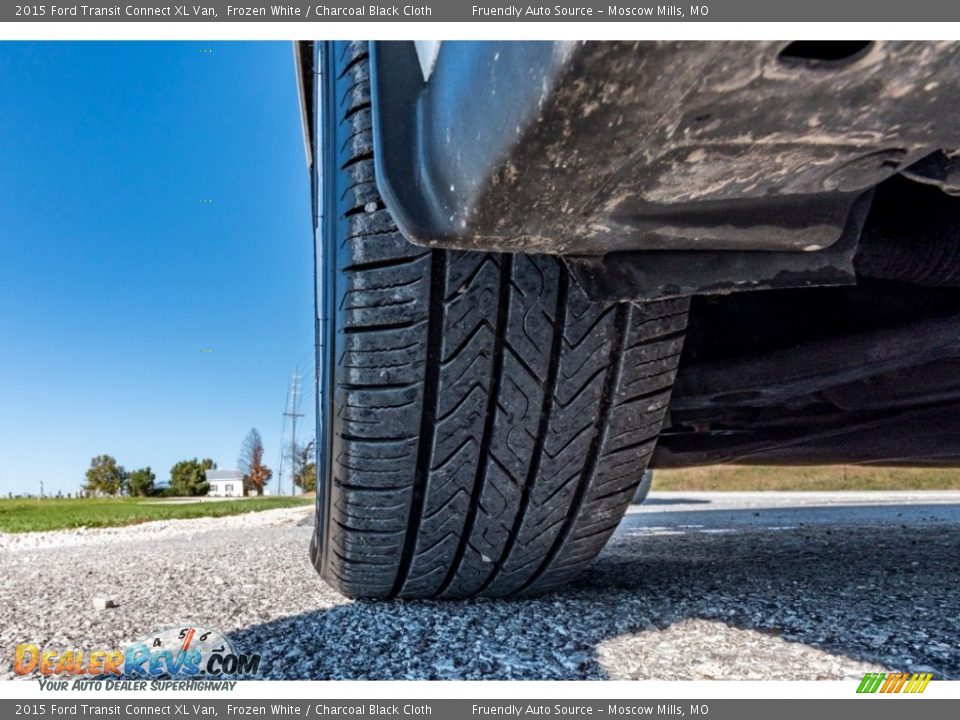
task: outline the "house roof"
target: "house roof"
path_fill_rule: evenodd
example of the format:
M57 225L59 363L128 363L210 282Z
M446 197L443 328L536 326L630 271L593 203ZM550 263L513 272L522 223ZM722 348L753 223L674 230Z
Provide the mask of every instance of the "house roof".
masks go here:
M205 475L207 482L218 480L233 480L237 481L242 480L242 472L235 470L206 470Z

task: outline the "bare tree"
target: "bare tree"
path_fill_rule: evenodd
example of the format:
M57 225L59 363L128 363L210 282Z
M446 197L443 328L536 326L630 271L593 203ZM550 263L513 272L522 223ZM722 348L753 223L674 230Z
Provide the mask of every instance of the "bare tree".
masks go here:
M252 428L243 441L239 462L240 469L243 474L244 489L247 494L253 494L262 495L265 488L272 476L272 471L263 463L264 449L262 439L256 428Z

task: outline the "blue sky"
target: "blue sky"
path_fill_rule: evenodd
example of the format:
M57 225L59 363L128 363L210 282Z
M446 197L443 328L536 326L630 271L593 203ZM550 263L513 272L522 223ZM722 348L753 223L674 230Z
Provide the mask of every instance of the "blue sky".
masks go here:
M269 465L276 466L287 383L296 364L307 377L300 438L313 432L313 313L309 189L290 43L2 43L0 49L0 436L4 450L0 470L0 493L38 492L41 479L47 492L77 490L93 455L108 452L129 470L149 465L163 481L176 460L212 456L221 467L235 467L243 436L255 425L264 437Z

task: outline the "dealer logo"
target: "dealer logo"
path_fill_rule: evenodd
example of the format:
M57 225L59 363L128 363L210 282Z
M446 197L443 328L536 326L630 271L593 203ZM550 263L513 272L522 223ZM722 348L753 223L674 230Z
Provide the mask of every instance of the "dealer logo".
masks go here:
M904 673L869 673L865 674L856 692L861 693L879 693L888 694L897 693L916 694L923 693L932 678L932 673Z
M221 632L196 626L166 628L124 648L84 650L76 649L42 648L32 643L22 643L15 648L14 672L20 676L91 678L156 679L216 679L254 677L260 672L261 658L259 654L238 653Z

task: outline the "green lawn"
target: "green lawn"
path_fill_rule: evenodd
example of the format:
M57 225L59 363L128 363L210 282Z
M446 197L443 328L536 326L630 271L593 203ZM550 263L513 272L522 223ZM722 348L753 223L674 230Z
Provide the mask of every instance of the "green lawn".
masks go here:
M851 466L773 467L761 466L718 466L655 471L652 489L664 491L770 491L891 490L960 490L960 469L914 468L873 468Z
M725 491L934 490L960 490L960 469L931 469L867 468L851 466L779 467L751 466L710 466L698 468L654 471L653 491ZM0 532L15 533L83 527L107 527L128 525L157 520L217 517L265 510L309 505L314 502L313 497L253 497L233 500L201 501L136 498L30 499L0 499Z
M307 505L314 503L313 497L255 497L217 501L190 501L186 499L168 500L126 497L122 498L32 499L0 499L0 532L16 533L86 527L107 527L128 525L157 520L182 519L204 517L218 517L258 511Z

